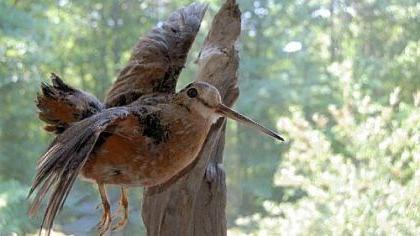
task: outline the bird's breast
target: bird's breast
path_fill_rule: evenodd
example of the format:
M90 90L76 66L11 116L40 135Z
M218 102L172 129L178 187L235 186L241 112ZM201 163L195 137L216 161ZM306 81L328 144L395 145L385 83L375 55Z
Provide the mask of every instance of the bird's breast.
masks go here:
M164 118L160 118L158 124L153 124L156 120L151 119L149 122L153 126L143 130L142 135L135 137L120 135L111 135L104 140L100 147L96 147L82 170L82 176L104 184L114 184L132 186L151 186L161 184L167 181L186 167L193 161L198 154L205 140L211 125L211 121L204 120L199 118L195 119L187 119L184 117L174 118L173 116L170 122Z

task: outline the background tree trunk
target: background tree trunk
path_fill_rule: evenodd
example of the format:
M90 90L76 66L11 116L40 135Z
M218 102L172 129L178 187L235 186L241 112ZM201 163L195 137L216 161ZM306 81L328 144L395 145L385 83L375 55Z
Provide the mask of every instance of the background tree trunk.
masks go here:
M142 215L148 235L226 235L226 217L225 213L226 201L226 191L225 176L222 164L226 123L225 119L221 119L212 127L198 158L194 163L165 186L156 187L145 189L143 203ZM235 0L227 0L221 8L213 20L211 28L205 41L198 60L199 67L198 80L210 83L217 87L226 105L232 106L239 94L237 83L237 74L239 59L235 44L240 32L241 23L240 12Z

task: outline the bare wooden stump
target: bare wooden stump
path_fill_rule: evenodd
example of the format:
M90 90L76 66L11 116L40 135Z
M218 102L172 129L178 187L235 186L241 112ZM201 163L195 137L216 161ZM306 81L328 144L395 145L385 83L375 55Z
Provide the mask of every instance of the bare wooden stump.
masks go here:
M226 201L226 193L225 174L222 166L226 121L221 118L212 128L200 153L195 162L168 185L145 189L143 203L142 216L147 230L147 234L151 236L178 235L226 235L226 217L225 213ZM198 59L199 69L198 80L210 83L218 88L226 105L232 106L239 94L237 83L237 74L239 59L235 44L240 33L241 22L240 18L241 14L235 0L227 0L223 5L215 17Z

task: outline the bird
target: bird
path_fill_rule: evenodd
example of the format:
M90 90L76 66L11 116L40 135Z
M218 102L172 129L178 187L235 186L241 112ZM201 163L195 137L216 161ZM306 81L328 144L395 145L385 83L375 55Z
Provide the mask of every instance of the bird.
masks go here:
M39 118L46 123L45 130L54 133L56 136L38 162L35 176L28 196L35 195L29 210L30 215L36 214L45 198L49 196L41 227L49 236L55 218L62 207L77 177L96 184L101 198L103 212L98 228L100 236L111 230L121 229L126 223L128 218L128 210L127 187L149 187L163 184L179 173L195 160L213 123L222 117L229 118L254 128L278 140L284 140L280 135L223 104L217 88L205 82L195 81L175 93L176 82L185 63L188 52L195 37L207 6L203 4L192 4L173 13L166 22L156 28L136 45L129 63L119 74L117 80L110 89L103 103L88 93L68 85L56 74L51 75L52 86L46 83L41 84L41 92L37 97L37 106L39 110ZM121 220L112 226L111 212L106 190L106 185L115 185L121 188L120 202Z
M185 65L188 53L198 31L207 8L207 4L193 3L188 6L178 9L169 16L167 20L162 22L144 37L140 39L133 49L132 55L127 64L119 73L117 79L107 93L103 102L89 93L73 87L66 83L57 74L52 73L50 77L52 84L42 82L41 91L36 98L36 105L39 111L38 118L47 124L43 128L48 132L59 135L72 125L108 108L128 105L140 98L153 94L174 94L176 83L180 73ZM128 211L127 188L121 185L120 210L123 219L112 229L122 228L127 221ZM45 197L40 195L34 198L28 213L31 217L36 214L41 204L41 199ZM46 234L49 235L53 220L47 220L45 213L41 229L47 229ZM100 231L105 231L109 226L110 218L104 218L99 227ZM99 192L106 197L106 185L98 185ZM105 201L103 204L105 211L109 211L109 204ZM31 188L28 198L36 189ZM46 191L49 189L40 189L37 191Z
M76 178L79 174L85 179L97 183L101 197L104 210L101 222L101 234L108 229L111 222L110 208L104 188L104 184L119 185L129 187L141 186L146 187L155 186L166 182L190 164L197 156L212 124L222 117L230 118L254 128L278 140L284 140L281 136L224 105L217 89L208 83L202 82L193 82L177 93L170 95L154 95L143 97L127 106L108 108L71 126L55 138L46 152L40 159L36 176L31 191L38 189L35 199L35 206L39 205L39 201L45 196L46 190L52 189L45 216L44 223L49 227L58 211L62 206Z

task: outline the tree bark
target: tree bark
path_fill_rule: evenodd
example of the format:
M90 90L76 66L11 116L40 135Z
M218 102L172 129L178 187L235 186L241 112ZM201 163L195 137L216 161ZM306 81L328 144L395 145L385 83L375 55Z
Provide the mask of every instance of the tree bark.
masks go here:
M212 127L199 155L193 164L188 167L167 185L145 189L143 203L142 216L149 236L182 235L227 235L225 210L226 204L226 191L225 176L222 164L226 123L225 119L220 118ZM237 82L237 74L239 59L235 44L239 36L241 27L240 12L235 0L227 0L223 5L213 20L212 25L197 61L199 65L198 80L210 83L218 88L224 102L227 106L232 106L239 94Z

